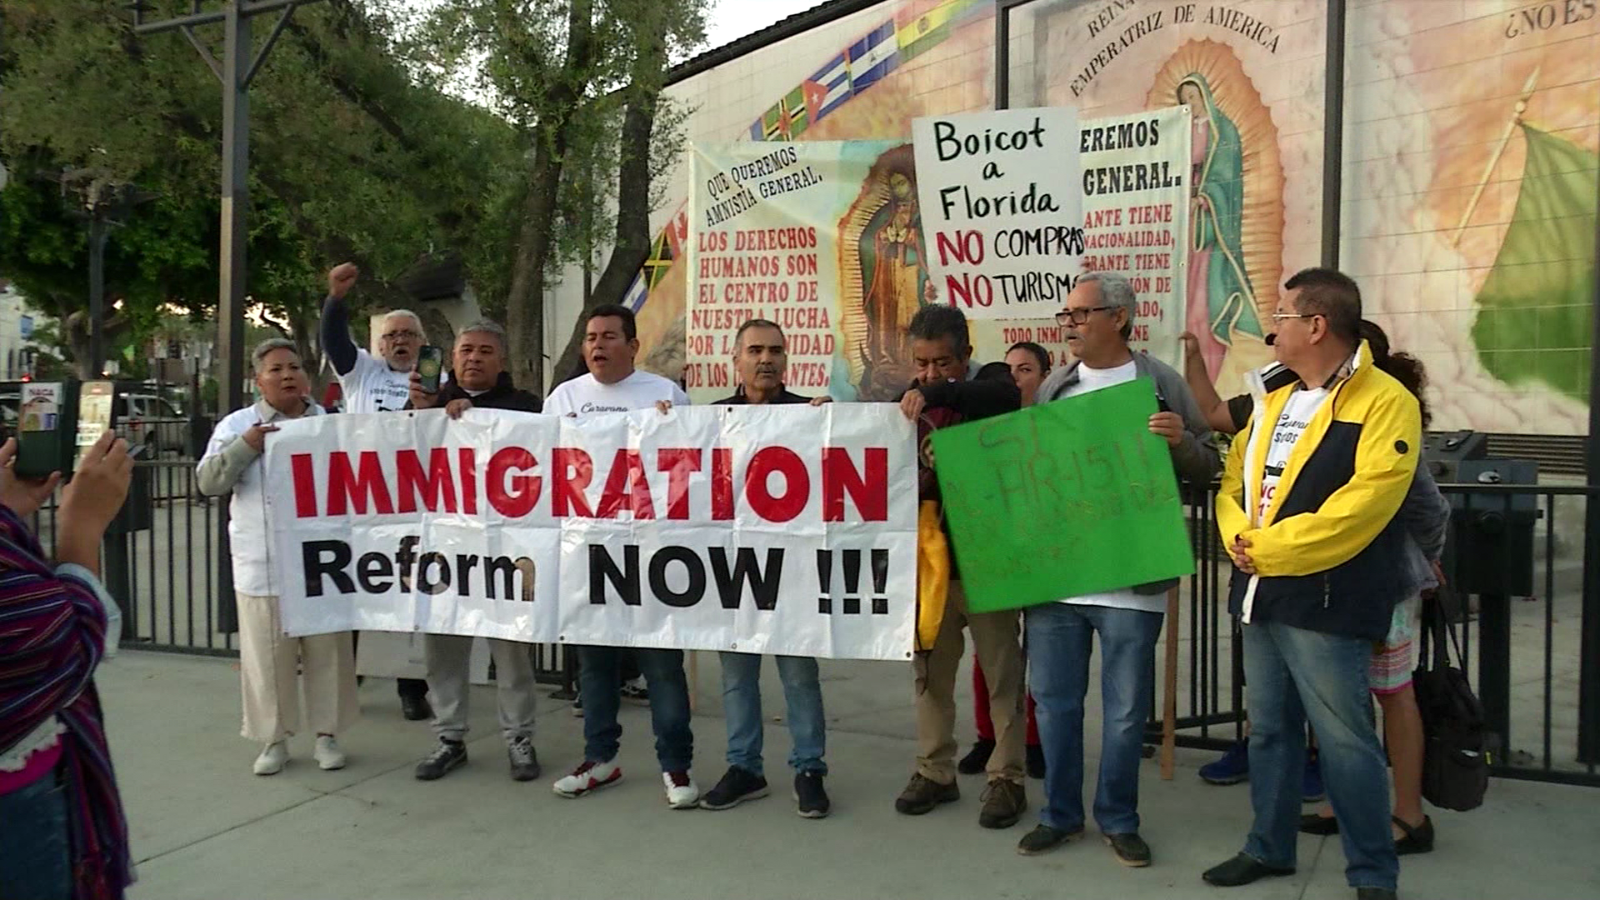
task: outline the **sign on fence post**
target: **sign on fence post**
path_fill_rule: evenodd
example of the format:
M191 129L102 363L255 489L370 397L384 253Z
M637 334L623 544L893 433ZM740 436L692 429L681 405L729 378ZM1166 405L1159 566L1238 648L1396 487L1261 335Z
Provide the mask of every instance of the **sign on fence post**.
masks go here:
M1144 378L1000 417L933 432L935 465L961 579L972 613L1011 609L1144 584L1194 573L1194 564L1176 478L1166 443L1147 428L1158 408L1152 384Z
M1060 309L1082 267L1084 240L1078 118L1074 108L1038 108L918 118L912 122L919 196L929 268L940 299L978 319L1046 318Z

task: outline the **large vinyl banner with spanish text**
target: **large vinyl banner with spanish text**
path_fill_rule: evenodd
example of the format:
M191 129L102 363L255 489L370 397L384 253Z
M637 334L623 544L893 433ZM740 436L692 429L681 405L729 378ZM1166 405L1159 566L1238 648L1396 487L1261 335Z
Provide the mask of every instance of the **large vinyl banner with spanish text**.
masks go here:
M286 424L267 444L266 479L283 488L270 496L267 511L284 628L292 636L355 629L456 634L534 642L737 651L832 658L905 659L910 656L915 599L916 471L913 428L894 405L681 408L574 419L476 409L453 421L442 412L314 417Z

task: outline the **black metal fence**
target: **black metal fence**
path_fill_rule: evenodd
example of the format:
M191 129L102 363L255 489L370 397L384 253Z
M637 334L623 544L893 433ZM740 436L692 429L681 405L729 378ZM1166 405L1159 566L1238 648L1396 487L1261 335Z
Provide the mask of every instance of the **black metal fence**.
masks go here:
M1600 575L1583 571L1585 503L1600 490L1584 486L1441 484L1456 509L1444 566L1448 580L1469 600L1462 625L1466 671L1476 684L1491 726L1503 742L1492 768L1498 776L1600 786L1595 757L1584 758L1579 746L1600 746L1600 722L1583 720L1580 695L1600 689L1582 682L1589 672L1580 664L1585 618L1600 612L1585 609L1585 582ZM231 627L225 626L219 600L227 586L226 549L220 538L225 498L204 498L196 490L193 460L138 462L134 499L105 542L103 570L107 587L124 606L123 646L162 651L223 656L237 654ZM1181 587L1179 637L1184 647L1178 672L1177 741L1183 747L1223 749L1242 735L1245 708L1239 625L1227 612L1226 591L1231 566L1216 534L1213 492L1190 504L1191 533L1198 569ZM576 667L559 645L536 645L533 650L539 681L560 686L569 697ZM35 518L42 544L54 552L55 509L48 505ZM1151 739L1159 741L1160 723L1151 726Z
M1457 624L1463 640L1464 670L1477 688L1491 730L1499 737L1500 750L1490 758L1496 776L1600 787L1596 758L1583 752L1600 736L1600 722L1584 720L1581 698L1600 685L1583 685L1582 636L1587 617L1600 614L1585 607L1585 584L1600 574L1584 572L1585 503L1600 490L1586 486L1447 484L1439 486L1453 506L1451 533L1443 564L1447 580L1465 601ZM1216 533L1213 492L1190 505L1191 534L1197 562L1197 575L1185 581L1180 598L1180 640L1188 645L1178 675L1177 743L1181 746L1221 750L1242 737L1245 718L1244 685L1239 624L1227 611L1227 586L1232 567ZM1151 742L1160 740L1161 723L1155 720L1148 731Z

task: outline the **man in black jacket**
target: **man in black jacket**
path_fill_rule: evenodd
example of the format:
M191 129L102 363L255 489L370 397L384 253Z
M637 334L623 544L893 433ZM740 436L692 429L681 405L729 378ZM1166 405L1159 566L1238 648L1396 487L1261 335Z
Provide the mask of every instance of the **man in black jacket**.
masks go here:
M1026 808L1024 770L1023 661L1019 639L1019 616L1016 611L969 614L953 560L947 607L932 651L914 659L919 751L916 772L896 802L898 812L916 816L959 798L955 762L955 685L963 649L962 628L970 629L977 657L988 682L997 745L987 765L988 783L979 822L983 828L1012 827ZM936 429L1019 410L1021 393L1012 379L972 379L971 345L966 317L954 306L926 305L914 316L909 327L916 381L901 398L902 412L917 425L919 441L919 500L940 499L931 453L931 432Z
M699 801L702 809L723 810L769 793L764 771L760 681L761 657L756 654L724 651L720 653L729 768L718 784ZM800 817L821 818L827 816L831 804L822 784L828 769L823 759L825 748L825 722L818 664L815 658L777 656L775 660L787 703L787 720L792 740L790 764L795 771L793 794ZM741 383L734 395L715 402L719 405L802 404L821 405L828 397L808 398L789 392L782 382L787 363L785 335L777 324L763 319L750 319L736 333L734 363Z
M420 373L412 373L408 409L444 408L451 418L458 418L471 407L538 413L542 402L536 395L515 388L506 367L506 336L501 326L485 321L465 327L457 338L453 352L454 377L436 393L423 391ZM435 780L468 761L464 740L468 727L469 673L472 638L467 636L427 634L424 641L428 683L435 711L434 728L440 742L434 751L417 765L415 776L421 780ZM494 660L500 723L507 743L511 777L518 782L537 779L541 771L532 740L536 703L534 671L528 643L491 639L488 643Z

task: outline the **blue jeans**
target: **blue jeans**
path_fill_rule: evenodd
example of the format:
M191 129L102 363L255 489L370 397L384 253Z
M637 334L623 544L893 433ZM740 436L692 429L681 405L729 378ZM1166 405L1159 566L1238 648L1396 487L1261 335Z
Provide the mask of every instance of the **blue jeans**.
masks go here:
M1047 826L1070 832L1084 828L1083 787L1084 768L1083 723L1093 636L1100 633L1103 720L1101 760L1094 804L1095 821L1104 834L1137 833L1140 823L1137 807L1143 734L1151 712L1154 672L1154 652L1164 616L1160 613L1078 604L1047 603L1025 610L1029 685L1036 703L1036 714L1045 760L1045 804L1040 819Z
M691 768L693 749L688 690L681 650L633 649L648 686L657 757L663 772L685 771ZM625 648L586 646L579 649L580 691L584 709L585 759L597 763L611 761L619 752L622 729L617 719L620 702L620 658Z
M1251 726L1249 740L1251 800L1255 819L1243 853L1269 866L1287 868L1296 864L1307 719L1317 735L1321 773L1336 817L1347 862L1346 875L1349 886L1396 889L1399 865L1390 828L1391 811L1386 759L1370 716L1368 678L1372 644L1369 640L1328 634L1268 622L1242 625L1247 697Z
M0 796L0 896L24 898L31 900L70 900L73 886L68 821L68 806L65 789L51 773L27 786Z
M727 762L760 776L764 774L763 752L764 734L760 687L761 655L722 651L721 656L723 699L728 737ZM813 658L776 656L775 660L786 699L787 717L792 743L789 765L797 772L827 775L827 767L823 760L825 749L825 722L817 661Z

